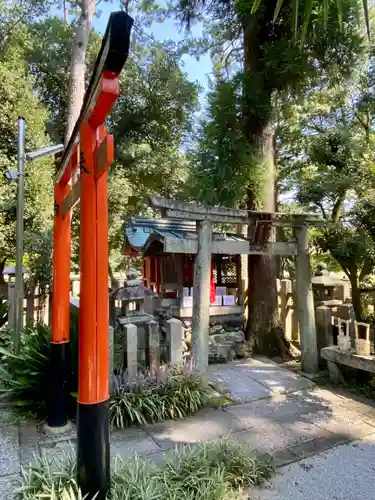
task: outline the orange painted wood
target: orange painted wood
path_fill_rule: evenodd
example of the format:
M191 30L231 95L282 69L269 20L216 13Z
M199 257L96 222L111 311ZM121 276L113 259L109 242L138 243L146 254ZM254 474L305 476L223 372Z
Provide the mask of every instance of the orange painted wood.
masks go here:
M114 159L114 140L113 135L108 134L99 142L96 155L96 179L99 179L108 169L112 163ZM99 130L103 128L105 127L99 127Z
M52 330L52 337L51 342L57 344L69 342L69 338L70 322L69 318L70 306L70 248L71 240L70 217L70 210L63 216L59 208L64 198L68 195L70 188L69 184L62 185L56 184L54 188L56 211L54 218L54 239L53 262L53 283Z
M109 349L108 336L109 314L108 269L108 203L107 180L107 170L96 180L97 206L97 302L97 348L98 378L97 397L98 401L106 401L109 397ZM100 153L101 148L106 141L106 130L104 126L98 128L98 136L96 154L96 168L101 160Z
M81 283L79 329L79 370L78 403L89 404L98 402L98 392L97 327L97 252L96 217L97 211L94 154L96 143L96 132L87 121L80 126L80 174L81 190L80 215L80 261Z
M102 74L95 93L93 99L91 114L89 120L92 127L96 128L102 125L115 102L120 94L119 77L112 78L108 78L106 74Z

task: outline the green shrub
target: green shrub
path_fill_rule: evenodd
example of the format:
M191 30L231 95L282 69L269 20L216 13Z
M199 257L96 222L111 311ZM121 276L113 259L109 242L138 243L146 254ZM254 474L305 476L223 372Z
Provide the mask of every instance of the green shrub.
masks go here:
M113 377L111 390L110 413L110 423L113 428L124 428L134 424L143 424L162 420L182 418L196 411L204 406L206 399L206 392L198 378L187 365L180 369L169 367L165 365L153 374L149 372L140 375L134 380L129 380L126 372Z
M15 355L11 349L0 348L2 356L2 362L0 365L0 379L2 383L2 387L0 387L0 398L9 400L23 406L26 411L39 413L44 411L49 365L50 339L49 328L40 325L35 328L26 328L23 333L23 338L22 347L19 354Z
M12 332L10 329L6 328L2 328L0 331L0 348L7 350L11 349L12 347L13 340L12 336ZM2 358L2 354L0 351L0 361Z
M22 342L19 355L14 355L11 344L8 348L0 347L1 360L0 369L0 399L10 401L22 407L24 411L41 416L45 416L46 410L46 400L50 370L50 343L51 335L49 327L41 325L31 328L26 328L21 335ZM68 385L69 392L77 392L78 382L78 345L77 328L71 327L70 333L71 337L69 348L70 375Z
M164 365L153 374L149 372L140 373L135 380L130 380L126 371L113 376L111 383L110 420L112 427L124 428L134 424L142 424L167 419L178 419L196 411L204 406L206 398L199 379L186 364L181 370ZM44 418L46 412L46 400L50 370L50 328L38 324L38 327L25 329L22 335L22 343L20 354L14 356L11 345L8 349L0 346L1 363L0 368L0 399L14 402L27 412ZM68 391L72 394L77 392L78 386L78 326L73 317L70 330L69 357L69 370ZM72 418L75 414L76 405L72 404L70 409Z
M0 295L0 328L4 326L7 323L8 319L8 299L6 295L2 295L1 297Z
M254 458L247 448L239 443L226 440L215 442L177 448L166 457L162 465L158 467L137 457L126 461L117 458L113 466L111 500L225 500L246 499L245 489L252 485L260 485L271 476L273 469L270 464ZM82 498L75 482L75 465L70 457L65 456L63 460L41 458L36 466L23 473L22 486L17 493L18 500L44 499L49 500L78 500Z

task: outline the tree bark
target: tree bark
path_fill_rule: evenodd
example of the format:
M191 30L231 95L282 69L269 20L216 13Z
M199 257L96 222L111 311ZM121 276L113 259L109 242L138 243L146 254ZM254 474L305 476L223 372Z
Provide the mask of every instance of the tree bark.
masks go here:
M245 132L249 142L257 153L263 169L262 186L258 201L252 185L248 185L247 196L247 209L271 212L276 212L276 176L274 134L271 112L273 107L271 101L273 89L267 78L268 73L264 65L265 56L263 47L269 39L274 7L265 3L263 8L254 15L244 17L243 21L244 47L244 104ZM291 343L286 340L279 323L277 297L277 275L276 258L268 256L255 255L248 258L248 317L246 334L253 351L265 354L279 354L284 358L289 359L293 356ZM258 99L254 99L254 81L257 86L256 90ZM275 229L271 232L270 241L275 240Z
M248 261L248 323L247 325L248 337L255 352L269 353L269 347L275 343L270 341L270 335L278 326L277 292L276 283L276 259L272 257L260 255L250 255ZM262 160L264 167L264 175L262 185L263 190L260 209L269 212L275 212L275 202L274 191L275 171L273 157L273 143L272 134L269 127L265 126L261 132L262 145L260 149ZM254 210L254 201L249 193L248 202L248 210Z
M95 13L95 7L96 5L94 0L83 0L77 3L80 9L80 14L77 22L75 39L71 55L67 105L67 120L64 141L65 145L67 145L80 112L82 106L85 90L86 53L93 16Z
M357 276L357 272L353 273L351 273L349 277L350 279L351 286L352 292L352 301L353 307L357 321L361 321L363 316L363 311L361 298L361 294L358 277Z

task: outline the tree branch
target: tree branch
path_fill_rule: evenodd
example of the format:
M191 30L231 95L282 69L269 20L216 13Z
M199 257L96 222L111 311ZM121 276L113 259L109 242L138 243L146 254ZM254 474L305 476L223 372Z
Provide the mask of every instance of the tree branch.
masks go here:
M337 222L339 218L342 207L345 200L345 198L347 190L346 189L340 193L339 194L337 199L334 205L332 210L331 217L332 222L337 223Z

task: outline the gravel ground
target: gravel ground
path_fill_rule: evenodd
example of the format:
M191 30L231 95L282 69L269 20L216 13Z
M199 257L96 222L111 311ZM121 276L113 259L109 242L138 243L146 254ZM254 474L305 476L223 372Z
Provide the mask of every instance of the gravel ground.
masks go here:
M330 450L281 468L278 473L265 490L256 489L250 492L250 500L370 500L375 498L374 482L375 470L375 433L361 440L335 447Z

